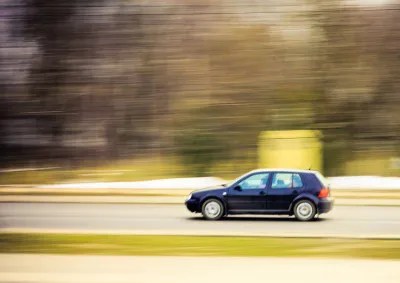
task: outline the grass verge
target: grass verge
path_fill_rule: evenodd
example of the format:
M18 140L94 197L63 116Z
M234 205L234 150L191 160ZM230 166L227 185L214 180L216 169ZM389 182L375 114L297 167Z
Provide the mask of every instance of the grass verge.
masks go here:
M131 160L125 160L110 162L94 166L83 165L79 167L67 169L65 168L58 168L47 170L39 170L11 172L0 173L0 185L8 185L17 184L21 185L28 184L51 184L63 182L103 182L126 181L139 181L153 179L179 177L184 176L184 169L176 157L154 157Z
M199 236L132 235L95 235L73 234L13 234L5 233L0 235L0 253L35 253L60 254L122 255L187 256L241 256L324 257L359 258L390 259L400 259L400 240L362 239L314 238L291 238L257 237Z
M44 170L37 168L30 168L33 170L11 171L6 171L0 172L0 185L19 185L42 184L50 184L66 182L108 182L131 181L139 181L157 179L193 176L194 171L183 164L180 156L170 155L164 155L162 156L153 156L131 159L115 161L103 162L96 165L92 164L83 163L79 166L69 168L67 167L54 167L55 164L43 164L38 167L45 168L54 168ZM232 162L222 161L210 168L209 176L219 176L228 180L235 179L239 175L252 169L256 168L256 157L254 156L247 160L230 160ZM2 168L5 169L19 169L17 168ZM240 156L247 155L241 152Z

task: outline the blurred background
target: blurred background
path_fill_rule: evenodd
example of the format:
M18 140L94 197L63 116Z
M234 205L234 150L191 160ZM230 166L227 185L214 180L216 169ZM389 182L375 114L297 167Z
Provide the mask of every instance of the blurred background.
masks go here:
M75 282L205 282L223 278L230 282L243 282L250 277L278 279L282 282L309 282L310 276L318 282L400 282L400 0L37 0L0 0L0 282L64 283ZM295 223L291 217L229 217L217 223L194 216L182 204L193 189L222 184L256 167L290 167L319 170L330 179L336 209L311 223ZM104 255L129 255L134 257L109 257Z
M314 133L318 143L320 164L314 166L328 176L353 175L376 175L391 176L400 174L400 3L394 0L344 0L340 1L296 0L175 0L164 1L116 0L54 0L1 0L0 7L0 147L2 174L1 183L42 183L75 179L128 180L175 176L220 176L229 178L261 165L270 148L259 150L264 144L263 137L293 130L304 130ZM14 168L51 168L32 175L27 171L20 172ZM105 170L99 175L81 168Z

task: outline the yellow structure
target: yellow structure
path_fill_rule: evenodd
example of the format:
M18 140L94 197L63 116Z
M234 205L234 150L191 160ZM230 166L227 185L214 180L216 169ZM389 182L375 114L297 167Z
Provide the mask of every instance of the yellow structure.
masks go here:
M288 131L269 131L261 132L259 139L258 153L259 157L259 168L286 168L309 169L321 171L323 166L322 159L322 144L320 140L322 134L318 131L308 130L292 130Z

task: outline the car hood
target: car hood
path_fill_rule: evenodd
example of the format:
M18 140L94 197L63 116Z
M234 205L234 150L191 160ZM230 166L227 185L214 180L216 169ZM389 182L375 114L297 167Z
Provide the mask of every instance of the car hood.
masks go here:
M193 191L192 194L201 194L209 192L213 192L224 191L228 188L227 187L220 185L216 186L214 186L201 189Z

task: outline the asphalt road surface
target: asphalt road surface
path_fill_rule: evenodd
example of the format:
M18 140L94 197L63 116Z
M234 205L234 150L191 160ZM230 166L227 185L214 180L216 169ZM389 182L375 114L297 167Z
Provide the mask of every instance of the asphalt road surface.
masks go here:
M210 257L138 257L116 256L82 256L3 254L0 258L0 283L90 283L142 283L155 282L172 283L189 282L193 283L216 282L271 282L287 282L306 283L313 282L336 283L374 282L397 283L400 276L400 261L389 261L341 259L272 258Z
M304 223L295 221L293 217L275 216L230 216L220 221L204 221L199 214L192 214L182 205L158 205L118 204L83 204L61 203L0 203L0 231L22 231L77 232L143 234L178 234L201 235L259 235L282 236L332 236L355 237L385 237L400 238L400 207L346 206L337 206L328 214L324 214L316 221Z

